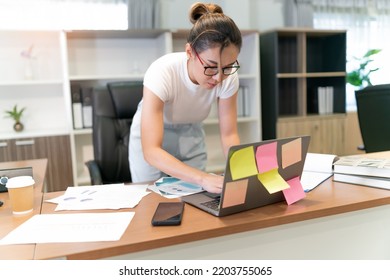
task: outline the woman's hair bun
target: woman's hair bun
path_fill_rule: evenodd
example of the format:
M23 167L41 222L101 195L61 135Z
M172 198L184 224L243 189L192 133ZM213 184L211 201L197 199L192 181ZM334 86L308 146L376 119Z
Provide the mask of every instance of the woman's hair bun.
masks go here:
M192 5L189 13L189 17L192 24L193 24L201 17L206 14L218 13L223 14L223 10L222 9L219 5L211 3L206 4L206 3L197 2Z

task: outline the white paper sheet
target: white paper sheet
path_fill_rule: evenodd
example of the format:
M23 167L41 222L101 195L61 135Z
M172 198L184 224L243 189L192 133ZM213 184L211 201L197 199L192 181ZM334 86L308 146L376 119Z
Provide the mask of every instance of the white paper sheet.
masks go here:
M301 183L303 188L305 192L309 192L327 179L333 175L333 163L337 157L331 154L326 154L308 153L306 156L304 168L301 178Z
M62 242L82 242L105 241L114 241L119 240L133 218L135 213L133 212L119 212L115 213L93 213L59 214L48 214L36 215L31 218L15 229L6 236L0 241L0 245L17 244L45 243Z
M113 184L109 185L98 185L92 186L68 187L64 194L62 196L46 201L49 202L58 204L55 211L66 210L86 210L109 209L134 208L139 203L142 198L150 193L146 191L148 185L134 185Z

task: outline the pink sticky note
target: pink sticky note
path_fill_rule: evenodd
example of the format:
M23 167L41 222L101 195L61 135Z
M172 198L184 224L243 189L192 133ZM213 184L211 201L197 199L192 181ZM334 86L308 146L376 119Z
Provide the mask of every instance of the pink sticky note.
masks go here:
M277 145L276 141L271 143L267 144L257 147L256 152L256 158L257 168L259 173L262 173L278 168L277 153Z
M290 188L282 190L285 198L288 205L292 204L304 198L306 194L305 193L302 187L299 177L295 177L295 178L288 180L287 182L290 186Z
M246 196L248 184L248 179L243 179L245 180L241 180L230 182L228 182L225 187L225 190L223 198L222 207L223 208L229 207L241 204L244 204Z
M283 169L302 160L302 155L301 157L302 151L302 142L301 138L297 138L297 139L291 141L287 143L282 145L281 150L282 148L282 167Z

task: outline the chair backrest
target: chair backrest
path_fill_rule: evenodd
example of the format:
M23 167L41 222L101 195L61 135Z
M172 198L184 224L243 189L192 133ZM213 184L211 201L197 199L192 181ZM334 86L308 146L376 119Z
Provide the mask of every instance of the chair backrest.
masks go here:
M93 101L93 137L94 159L99 167L103 184L114 183L131 182L131 177L128 160L128 147L130 126L138 105L142 97L143 87L142 82L113 82L107 84L107 87L95 88L93 94L92 103Z
M357 107L358 118L362 137L365 151L368 153L381 151L390 150L390 84L370 86L355 92Z

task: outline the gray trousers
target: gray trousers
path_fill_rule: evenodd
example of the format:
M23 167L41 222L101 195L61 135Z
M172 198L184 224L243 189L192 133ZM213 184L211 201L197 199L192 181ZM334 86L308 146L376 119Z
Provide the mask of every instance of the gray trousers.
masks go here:
M183 124L173 125L165 124L164 126L163 149L176 158L192 167L202 170L205 170L207 161L207 157L205 139L205 133L203 129L203 124ZM156 168L148 164L144 159L142 148L140 135L136 133L135 134L133 129L129 141L129 164L133 183L141 182L154 181L167 175ZM154 133L151 130L149 133Z

